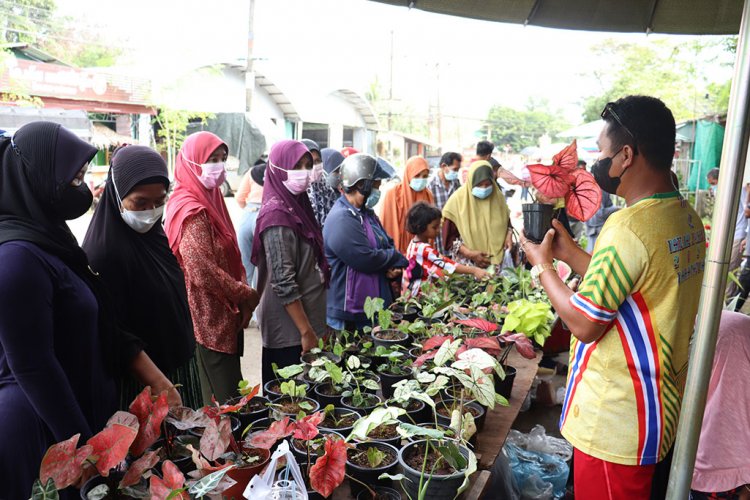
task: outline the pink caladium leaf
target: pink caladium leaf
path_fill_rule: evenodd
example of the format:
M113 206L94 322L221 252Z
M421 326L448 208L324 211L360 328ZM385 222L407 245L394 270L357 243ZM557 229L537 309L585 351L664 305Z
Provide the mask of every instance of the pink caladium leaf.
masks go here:
M157 441L161 434L161 425L168 413L169 409L166 397L166 392L163 392L152 402L150 387L146 387L136 398L130 405L130 412L136 416L140 425L136 439L132 445L131 452L134 456L140 456L146 449Z
M512 342L514 343L519 354L527 359L534 359L536 356L532 342L525 334L521 333L506 334L500 335L500 339L505 342Z
M48 449L43 458L40 469L40 479L43 485L51 478L54 482L57 489L63 489L76 483L80 478L82 474L82 464L89 457L93 451L93 447L88 445L75 449L81 434L76 434L69 439L53 445Z
M142 478L144 473L154 467L159 462L159 456L157 451L151 451L146 453L140 458L131 464L119 485L120 490L121 489L137 484Z
M469 348L478 348L483 350L489 354L495 356L499 355L502 351L497 337L478 337L474 338L466 338L463 344Z
M460 320L456 320L456 323L462 325L467 326L489 333L495 332L500 327L495 323L491 322L482 318L470 318L472 319Z
M151 500L165 500L168 498L189 500L188 492L182 491L176 494L174 492L184 489L185 477L171 461L167 460L162 464L162 473L163 479L156 476L151 476L150 481L150 490Z
M451 342L454 340L452 336L436 335L424 341L422 348L423 352L425 352L438 348L443 344L445 340L450 340Z
M295 429L294 423L290 423L289 417L285 417L283 420L274 422L271 425L267 430L261 431L253 434L248 438L249 443L252 447L268 449L272 448L275 443L280 439L287 437L294 433Z
M294 438L308 441L314 439L319 433L318 426L324 419L324 412L316 412L297 421L295 425L296 428L293 436Z
M131 427L115 423L100 432L88 440L87 444L93 446L92 455L97 457L96 464L96 468L102 476L107 477L111 469L119 464L126 458L129 449L136 437L137 431Z
M206 427L211 419L201 410L196 410L186 407L174 407L169 409L168 414L165 421L179 430L187 430L195 428L201 428Z
M230 443L231 433L231 423L229 418L225 417L220 419L218 424L212 420L205 428L202 436L200 440L200 451L208 460L215 461L225 453Z
M421 355L414 361L413 365L417 367L421 367L425 362L435 358L437 354L438 350L434 349Z
M140 425L137 417L131 413L123 411L117 411L108 421L106 427L110 426L116 423L130 427L137 431L139 429Z
M311 467L309 472L310 486L317 492L325 497L329 497L335 489L341 485L345 477L345 468L347 460L347 448L350 446L344 441L330 436L325 440L324 451L324 455L317 459L316 463Z

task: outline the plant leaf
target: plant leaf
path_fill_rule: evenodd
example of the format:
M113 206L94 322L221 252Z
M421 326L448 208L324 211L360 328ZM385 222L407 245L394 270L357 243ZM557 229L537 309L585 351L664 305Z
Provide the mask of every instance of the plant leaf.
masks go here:
M317 426L323 421L325 416L323 412L316 412L297 421L295 424L296 429L293 436L294 438L308 441L313 439L318 436L319 431Z
M87 500L101 500L107 497L110 492L110 487L106 484L100 484L89 491L86 496Z
M324 453L310 469L309 473L310 485L315 491L326 497L330 496L335 489L342 484L345 476L345 467L347 459L347 443L342 440L328 437L325 442Z
M447 340L453 341L454 339L452 336L436 335L431 337L424 342L422 347L423 353L439 347Z
M197 498L201 498L206 495L214 491L225 476L227 472L237 466L235 464L224 467L204 477L189 488L188 492Z
M467 466L464 472L465 478L462 484L457 491L456 495L454 498L454 500L458 499L461 494L469 488L471 475L477 471L477 459L475 454L469 449L468 461Z
M138 483L145 472L153 468L159 462L159 454L155 451L145 452L143 456L131 464L129 468L119 484L119 489L122 489L128 486L134 485Z
M533 345L526 335L522 333L517 333L513 334L506 334L501 337L504 342L513 342L520 355L527 359L535 359L536 355Z
M130 427L131 427L137 431L140 426L138 419L138 417L129 412L121 411L117 411L108 421L105 427L116 423Z
M463 455L456 444L450 442L444 445L437 446L438 450L447 463L453 467L457 471L462 471L468 466L468 460Z
M436 366L440 367L446 364L450 360L454 358L463 339L458 339L454 341L447 340L442 344L437 353L434 360Z
M480 330L486 333L491 333L496 331L500 327L495 323L493 323L482 318L470 318L472 319L460 320L456 320L455 323L459 324Z
M442 439L445 437L445 433L438 429L432 429L408 423L400 422L397 428L397 430L402 437L407 438L418 436L433 439Z
M571 171L576 171L578 159L577 148L577 140L574 139L571 143L562 150L553 156L552 163L564 169Z
M473 348L478 348L494 356L498 356L501 352L500 345L497 337L478 337L474 338L466 338L463 344L470 349Z
M40 484L47 485L50 479L54 481L55 486L59 489L63 489L76 483L81 476L83 463L93 451L92 446L86 445L77 450L75 449L81 434L76 434L67 440L53 445L47 450L42 460L40 468Z
M583 169L577 169L572 172L574 182L570 190L565 196L566 210L570 216L575 218L583 222L590 220L596 213L599 209L601 202L601 190L591 173Z
M290 424L290 419L287 415L283 420L273 422L268 429L254 434L250 436L249 441L250 445L257 448L270 449L277 441L290 435L294 432L295 428L293 424Z
M106 428L88 440L87 444L92 446L92 455L97 456L96 467L102 476L108 477L109 471L124 460L127 455L128 451L135 439L137 434L136 430L130 427L119 424L115 424Z
M277 375L281 378L285 379L289 379L295 376L304 372L304 367L300 363L295 365L290 365L280 369L277 371Z
M547 197L552 198L560 198L566 196L570 189L573 179L570 171L554 164L549 166L538 164L526 166L531 176L531 181L534 187Z
M167 415L169 408L166 397L166 391L162 392L152 403L151 396L151 389L147 386L135 399L130 406L130 412L138 418L139 426L137 436L131 447L131 453L135 456L139 456L150 446L157 441L161 434L161 425Z
M377 407L368 415L357 420L352 429L350 436L358 439L364 441L368 439L367 435L375 428L383 424L389 424L396 423L398 417L406 413L406 410L396 407Z
M218 425L212 420L204 430L200 440L200 451L208 460L215 461L226 452L230 442L231 434L231 420L225 417L220 419Z
M59 495L53 479L49 478L46 483L42 483L39 479L35 480L32 486L31 500L59 500Z
M165 421L181 431L202 427L206 427L211 419L201 410L196 410L186 407L174 407L170 409Z

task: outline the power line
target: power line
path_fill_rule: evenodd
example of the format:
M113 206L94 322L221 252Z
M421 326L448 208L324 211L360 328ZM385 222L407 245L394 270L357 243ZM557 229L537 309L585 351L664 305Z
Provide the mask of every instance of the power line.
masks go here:
M36 19L28 16L24 16L8 10L3 10L8 8L3 5L0 5L0 16L4 14L20 20L27 21L33 24L40 25L46 28L53 29L67 28L72 29L74 28L65 25L65 24L61 19L59 24L47 19ZM101 26L99 27L93 27L93 25L81 25L77 23L75 29L78 31L89 31L98 35L109 30L105 27Z
M25 30L21 30L13 28L5 28L4 31L8 32L12 32L20 34L24 34L37 37L68 41L78 43L82 45L94 45L107 48L116 48L124 50L134 50L134 47L123 46L112 44L107 44L61 36L57 35L53 35Z

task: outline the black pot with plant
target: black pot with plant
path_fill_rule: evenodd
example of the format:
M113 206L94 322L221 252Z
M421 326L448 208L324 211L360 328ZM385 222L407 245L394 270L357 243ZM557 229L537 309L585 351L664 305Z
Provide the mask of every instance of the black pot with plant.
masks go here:
M393 488L381 487L374 487L373 490L375 494L374 497L371 491L365 490L361 491L357 496L357 500L402 500L403 497L399 491Z
M282 396L282 391L281 389L282 383L287 382L287 380L281 379L275 379L265 383L263 387L263 393L268 399L272 401ZM296 385L304 385L306 391L308 388L307 383L301 382Z
M350 481L351 495L358 498L359 493L368 491L361 483L363 483L372 488L377 487L392 487L392 481L388 479L379 480L380 474L397 474L399 449L386 443L378 442L369 442L367 443L355 443L347 452L346 473L357 481Z
M88 495L93 489L103 485L107 486L109 491L104 498L106 500L126 500L139 498L140 497L130 496L119 490L119 484L125 475L125 471L111 471L107 478L100 475L96 475L92 477L81 487L80 496L81 500L89 500ZM148 484L145 479L141 479L140 483L135 486L148 493Z
M399 420L403 422L417 425L433 421L431 408L428 407L425 402L415 399L411 399L404 404L402 403L388 403L394 406L404 409L407 413L398 417Z
M300 357L300 361L305 365L310 366L316 361L323 358L336 364L341 364L342 357L331 352L320 351L322 352L308 352L304 354Z
M464 480L469 454L469 450L462 445L448 444L457 448L463 460L464 469L457 468L453 465L438 451L437 446L446 443L427 440L421 440L408 444L401 449L399 455L399 462L406 478L402 481L402 485L410 498L426 498L432 500L453 500ZM421 487L425 489L425 494L420 497L419 491Z
M510 400L513 386L517 371L516 367L502 365L505 375L504 379L501 380L499 376L495 373L494 384L496 393L504 397L508 400Z
M311 440L305 440L294 438L291 439L291 448L295 457L298 462L307 462L309 453L309 458L314 462L323 454L326 436L334 435L343 440L344 438L342 434L336 431L323 429L319 429L319 433L317 437Z
M393 446L399 448L401 445L402 436L398 433L398 424L392 424L384 423L374 428L367 434L368 442L376 442L385 443Z
M378 396L374 394L365 393L361 393L358 395L355 391L355 394L348 396L341 397L341 406L348 409L364 412L368 412L370 411L382 403L382 399Z
M449 426L451 421L451 416L453 409L461 408L461 402L458 400L444 398L441 402L436 403L436 414L438 423ZM478 403L473 401L468 402L463 401L463 413L470 412L474 418L475 424L477 428L477 433L483 429L486 416L486 412L484 407Z
M342 394L344 391L343 387L339 387L329 383L324 383L316 386L314 390L315 398L320 404L321 408L330 405L338 406L341 401Z
M348 435L351 431L355 422L362 416L360 412L356 410L338 407L334 407L331 405L327 405L324 410L325 416L323 420L318 426L321 431L326 430L335 431L343 435Z
M236 415L239 419L241 424L241 429L247 428L251 423L269 416L269 405L270 401L268 398L261 396L255 396L247 402L245 406L239 410ZM240 401L241 397L237 397L227 401L227 404L232 405L236 404Z
M381 346L390 349L397 345L406 348L410 347L411 343L411 338L409 334L396 329L385 329L373 332L373 342L375 347Z
M553 205L538 203L524 203L522 207L524 226L524 232L527 239L535 243L540 243L543 239L548 230L552 227L551 223L553 216Z

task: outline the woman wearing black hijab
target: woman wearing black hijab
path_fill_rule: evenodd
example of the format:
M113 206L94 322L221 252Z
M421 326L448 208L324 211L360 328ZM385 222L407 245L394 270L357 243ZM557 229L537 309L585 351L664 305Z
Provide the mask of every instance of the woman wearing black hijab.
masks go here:
M30 498L32 481L38 476L40 462L47 447L79 433L81 444L102 428L117 408L117 391L114 381L122 368L137 372L142 380L159 389L168 389L171 384L143 352L139 341L117 327L104 290L65 221L82 216L91 206L92 194L83 182L84 171L97 150L59 125L46 122L34 122L19 129L12 139L0 137L0 333L0 498L11 500Z
M195 343L183 272L170 249L161 223L169 182L166 163L156 151L144 146L131 145L120 148L114 154L102 198L96 209L82 246L87 254L93 269L99 273L114 299L123 326L142 340L148 355L173 383L181 385L180 391L184 405L194 408L202 406L201 387L194 355ZM121 383L121 406L130 402L142 389L141 384L129 377Z

